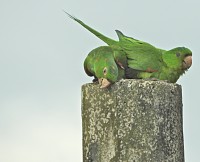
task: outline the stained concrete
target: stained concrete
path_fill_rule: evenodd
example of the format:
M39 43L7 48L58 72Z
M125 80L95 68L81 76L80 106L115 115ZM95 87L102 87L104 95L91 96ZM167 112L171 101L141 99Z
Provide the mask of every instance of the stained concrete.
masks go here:
M82 114L83 136L83 161L86 162L184 162L183 128L182 123L182 93L181 86L177 84L167 83L163 81L149 81L128 79L126 80L122 80L114 84L108 89L101 89L98 84L86 84L82 86Z

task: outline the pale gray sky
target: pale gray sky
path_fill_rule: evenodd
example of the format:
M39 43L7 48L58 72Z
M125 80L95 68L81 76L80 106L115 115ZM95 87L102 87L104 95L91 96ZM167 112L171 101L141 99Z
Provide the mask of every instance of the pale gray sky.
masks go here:
M91 0L84 1L78 0L0 0L0 103L0 162L80 162L82 158L81 125L81 85L93 80L85 74L83 68L83 62L89 51L96 47L105 44L99 40L65 15L63 9L79 18L89 25L108 36L117 39L114 29L119 29L125 34L150 43L160 48L169 49L178 46L184 46L190 48L193 52L193 66L189 70L178 82L183 88L184 135L185 143L185 154L186 162L198 162L200 151L200 129L199 90L200 76L198 70L200 66L198 62L200 58L200 48L199 44L200 32L200 0L170 0L166 1L156 0L151 1L145 0L108 1L104 0L99 1Z

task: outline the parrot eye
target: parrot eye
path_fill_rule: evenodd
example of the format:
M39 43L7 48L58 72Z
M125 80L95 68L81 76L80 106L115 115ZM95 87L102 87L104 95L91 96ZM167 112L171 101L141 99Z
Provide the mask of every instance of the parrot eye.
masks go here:
M107 74L107 70L106 66L103 70L103 74L106 75Z
M176 53L176 56L179 57L180 57L180 53Z

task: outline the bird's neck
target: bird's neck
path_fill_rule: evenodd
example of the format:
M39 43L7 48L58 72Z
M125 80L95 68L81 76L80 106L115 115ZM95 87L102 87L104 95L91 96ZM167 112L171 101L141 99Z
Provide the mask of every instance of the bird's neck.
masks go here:
M177 69L166 67L165 67L162 69L163 73L162 71L161 75L165 74L166 74L168 75L163 77L167 77L166 78L162 80L168 80L173 83L175 83L184 72L182 69ZM161 77L163 76L161 76L159 76Z

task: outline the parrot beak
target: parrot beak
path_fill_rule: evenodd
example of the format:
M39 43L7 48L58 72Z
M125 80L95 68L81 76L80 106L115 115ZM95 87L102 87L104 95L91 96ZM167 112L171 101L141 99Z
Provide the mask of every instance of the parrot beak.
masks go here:
M105 78L101 78L99 79L98 79L100 86L101 84L100 88L107 88L110 84L111 86L111 82L110 82Z
M186 70L190 68L192 64L192 56L190 55L188 56L186 56L183 61L183 69Z

